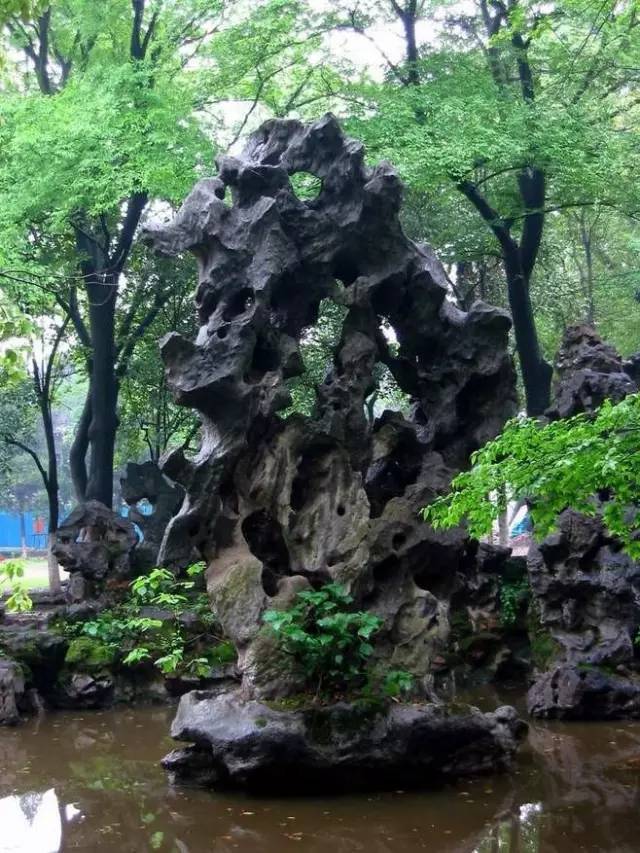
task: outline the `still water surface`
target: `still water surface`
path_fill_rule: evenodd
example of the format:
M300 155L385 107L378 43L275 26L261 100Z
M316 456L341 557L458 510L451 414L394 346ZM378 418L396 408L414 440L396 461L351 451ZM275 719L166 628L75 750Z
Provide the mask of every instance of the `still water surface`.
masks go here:
M305 799L259 799L169 788L157 760L173 746L167 736L172 710L142 709L48 715L15 729L0 729L0 852L53 853L60 851L160 851L180 853L282 853L288 851L344 853L411 853L424 850L440 853L514 853L594 851L640 852L640 723L534 725L513 774L464 782L445 791Z

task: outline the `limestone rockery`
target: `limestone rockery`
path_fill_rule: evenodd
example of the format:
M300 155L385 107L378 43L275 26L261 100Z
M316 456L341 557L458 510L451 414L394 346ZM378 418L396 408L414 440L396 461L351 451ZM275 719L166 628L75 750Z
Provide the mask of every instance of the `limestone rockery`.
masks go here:
M147 228L146 237L160 253L194 252L200 273L196 297L200 328L195 342L171 333L160 344L170 386L178 403L198 410L204 430L200 453L191 461L179 450L164 460L162 472L186 491L181 510L169 523L160 550L159 562L180 568L195 550L206 558L209 597L223 628L237 648L242 687L237 695L209 698L193 692L182 699L173 735L195 744L166 760L174 778L253 787L286 775L289 759L312 786L378 774L377 787L409 779L422 784L508 765L515 749L516 713L509 709L495 718L465 709L458 714L427 704L379 712L374 721L357 720L357 706L312 712L274 710L256 701L288 697L304 688L298 673L261 620L266 608L286 607L298 590L334 580L349 588L358 605L380 616L384 625L374 644L377 664L410 670L423 697L429 695L433 672L442 667L449 639L449 600L475 571L478 546L461 530L438 533L422 522L418 511L441 493L478 447L495 435L515 409L515 375L507 344L510 321L504 311L477 302L467 314L453 304L445 272L430 248L409 241L400 226L401 183L389 164L366 167L362 144L344 136L334 116L329 115L307 126L292 120L270 120L251 136L241 156L218 159L218 176L198 182L171 224ZM346 316L311 415L284 414L291 401L289 383L304 371L300 343L318 318L323 299L342 305ZM366 405L381 369L387 369L410 400L410 414L388 411L373 420ZM314 198L297 197L300 175L320 188Z
M195 342L171 333L160 343L169 383L178 403L198 409L203 422L203 446L193 461L178 451L164 460L164 473L186 490L182 509L168 525L159 559L166 565L183 565L195 547L208 562L208 590L222 625L238 649L245 689L255 696L285 695L294 687L260 622L263 611L275 603L283 604L302 586L335 580L348 586L359 603L385 619L377 655L427 681L448 640L448 599L474 561L477 547L461 530L437 533L419 519L419 513L468 461L471 452L496 434L515 409L515 372L507 348L510 320L504 311L477 302L467 314L451 302L446 274L430 248L407 239L400 225L401 183L389 163L367 168L362 144L344 136L335 118L329 115L307 126L293 120L270 120L251 136L241 156L219 158L217 177L199 181L170 225L147 227L146 237L161 253L195 252L199 269L196 303L201 328ZM346 308L342 331L310 416L279 416L290 404L289 381L304 371L299 344L327 298ZM364 403L375 387L374 375L384 364L411 401L410 415L388 411L371 423ZM298 199L291 180L301 172L314 177L321 188L314 199Z

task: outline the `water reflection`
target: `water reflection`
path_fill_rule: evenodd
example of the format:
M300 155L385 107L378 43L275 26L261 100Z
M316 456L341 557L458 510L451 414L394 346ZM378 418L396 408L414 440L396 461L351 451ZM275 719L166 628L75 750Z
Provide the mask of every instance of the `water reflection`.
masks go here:
M68 804L62 809L55 791L52 787L42 793L32 792L21 795L11 795L0 799L0 826L2 830L2 838L0 842L0 850L15 853L58 853L62 849L63 827L82 814L73 804Z
M124 853L151 849L173 853L279 853L293 848L308 853L405 853L426 850L444 853L574 853L585 850L624 853L640 850L636 827L640 787L640 724L538 725L531 728L529 744L512 775L471 780L443 791L411 794L399 791L377 796L287 800L255 799L168 788L157 759L171 746L166 736L171 711L142 710L50 716L17 729L0 731L0 833L0 851L59 852L75 849Z

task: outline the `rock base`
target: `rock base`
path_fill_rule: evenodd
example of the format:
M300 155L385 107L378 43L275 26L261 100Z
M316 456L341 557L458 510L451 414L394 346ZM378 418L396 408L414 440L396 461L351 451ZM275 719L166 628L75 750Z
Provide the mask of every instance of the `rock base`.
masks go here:
M533 717L550 719L585 720L640 719L640 680L636 677L627 677L595 668L568 664L558 666L542 675L530 689L527 698L528 712Z
M243 701L236 695L213 696L206 692L194 691L183 696L170 734L176 739L189 742L193 745L172 751L162 762L173 783L242 789L255 793L289 793L435 787L459 778L502 771L511 765L519 739L527 729L513 708L506 706L487 714L469 706L398 704L383 712L368 711L356 704L339 703L329 706L280 711L259 701Z

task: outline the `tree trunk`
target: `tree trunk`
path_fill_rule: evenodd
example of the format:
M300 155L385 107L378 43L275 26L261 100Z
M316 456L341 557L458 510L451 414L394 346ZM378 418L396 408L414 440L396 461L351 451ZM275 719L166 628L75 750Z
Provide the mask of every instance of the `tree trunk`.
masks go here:
M116 375L115 312L117 281L113 276L96 275L86 284L90 304L89 313L91 337L93 346L90 394L91 417L88 433L90 445L90 457L86 496L87 500L97 500L111 508L113 501L113 471L115 440L118 422L116 412L118 392L118 383Z
M19 513L20 525L20 535L21 555L22 559L27 559L27 553L26 525L24 512L21 508Z
M77 500L81 503L85 501L87 488L87 475L86 460L89 443L89 428L91 421L91 389L89 388L71 447L69 456L70 472L73 485Z
M54 532L49 532L48 537L48 549L47 553L49 590L52 595L59 595L62 591L59 567L58 562L53 552L53 548L56 541L56 536Z
M505 270L507 279L509 303L511 311L517 348L522 374L525 393L527 414L534 417L542 415L550 404L552 367L544 358L540 349L529 290L529 282L517 260L513 258L505 258Z

